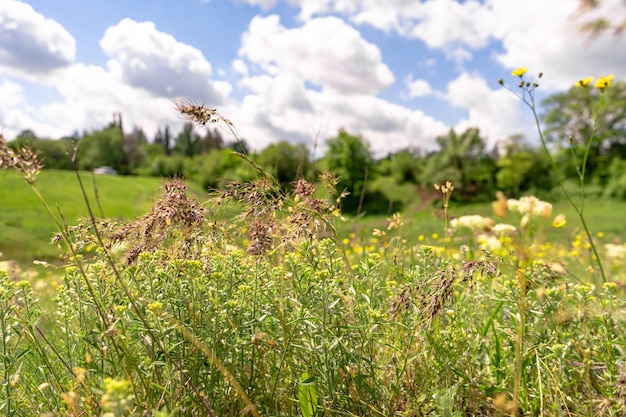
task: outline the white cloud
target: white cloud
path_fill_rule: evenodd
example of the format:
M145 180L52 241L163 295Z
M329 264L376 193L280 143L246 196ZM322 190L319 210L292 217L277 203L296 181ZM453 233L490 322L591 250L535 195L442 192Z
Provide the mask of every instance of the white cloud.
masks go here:
M382 61L382 55L377 46L368 42L361 37L360 33L336 17L328 17L310 20L301 27L293 29L288 29L281 25L279 16L274 15L267 17L255 17L250 24L248 31L243 36L239 55L271 74L282 72L293 72L307 81L324 88L329 88L345 93L376 94L393 83L394 77L390 70Z
M427 81L421 79L417 79L413 80L412 76L408 76L405 81L409 90L410 97L423 97L428 96L433 94L433 90L430 85Z
M521 66L526 66L536 73L542 71L545 75L541 86L552 91L568 88L581 77L593 75L598 76L614 72L617 78L626 78L626 36L616 37L608 33L594 39L579 29L585 21L601 15L616 24L622 21L626 11L624 0L603 0L596 11L588 15L581 14L579 8L580 2L575 0L530 0L522 1L500 0L469 0L461 2L454 0L391 0L383 2L379 0L283 0L291 5L300 9L300 18L305 21L332 14L339 14L358 24L367 24L387 32L392 31L406 38L420 39L431 49L443 52L448 59L460 63L471 59L474 51L499 43L502 51L493 57L508 70Z
M235 72L241 75L246 76L247 76L249 72L246 64L243 60L239 59L235 59L232 63L232 67Z
M380 155L409 146L434 148L434 137L447 131L447 126L424 114L370 95L360 94L347 95L337 91L325 89L320 91L307 89L304 81L290 72L274 76L268 74L246 78L242 83L253 92L243 99L241 106L231 109L236 114L231 119L238 127L240 133L248 139L253 147L259 149L276 140L288 138L312 145L318 136L318 152L322 152L324 140L337 134L338 129L343 126L349 133L360 134L371 143L373 152Z
M626 74L626 36L615 37L611 34L604 34L593 40L589 35L580 31L581 20L577 18L577 2L562 0L547 2L539 0L530 0L525 3L494 1L493 14L500 17L493 29L496 36L501 40L504 51L495 58L506 68L512 69L521 66L529 67L533 73L544 72L540 87L552 91L570 88L578 79L588 76L601 76L612 72L619 78L624 78ZM622 0L605 0L600 5L605 9L598 12L609 17L613 14L620 15L614 8L621 9L621 16L626 12ZM528 25L529 20L533 22L532 26Z
M130 85L143 89L158 97L182 97L202 101L210 105L223 104L230 87L218 88L211 80L212 67L199 50L189 45L179 42L171 35L158 31L153 22L137 22L128 18L107 29L100 43L103 50L113 58L108 62L109 70Z
M69 65L74 61L76 48L74 38L58 23L51 19L47 19L36 11L29 5L20 1L12 0L2 0L0 4L0 71L22 76L31 75L41 75L62 67Z
M504 89L491 90L484 79L480 76L463 73L448 84L447 99L450 104L456 107L467 109L469 114L467 118L460 121L454 128L461 131L471 127L479 127L482 135L488 142L491 145L512 135L521 133L530 138L536 137L536 131L529 109L523 107L521 101L510 92Z

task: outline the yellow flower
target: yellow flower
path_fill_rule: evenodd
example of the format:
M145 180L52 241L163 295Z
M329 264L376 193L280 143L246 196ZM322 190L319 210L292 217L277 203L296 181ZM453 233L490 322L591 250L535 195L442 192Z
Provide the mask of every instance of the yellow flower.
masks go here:
M529 69L525 67L521 67L516 69L510 73L514 76L517 76L522 77L528 70Z
M611 85L611 82L615 75L611 74L604 77L599 77L595 84L595 87L602 91L606 88Z
M576 82L575 86L582 87L586 87L593 81L593 77L588 77L583 79L582 79L577 82Z
M554 219L552 223L553 227L558 228L559 228L563 227L566 223L566 218L564 214L558 214Z

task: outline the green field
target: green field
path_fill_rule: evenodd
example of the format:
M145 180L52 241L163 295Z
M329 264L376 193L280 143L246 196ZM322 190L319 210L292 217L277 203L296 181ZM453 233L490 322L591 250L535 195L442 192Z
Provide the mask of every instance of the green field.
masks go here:
M446 240L439 203L409 206L401 216L365 216L340 220L334 209L318 210L319 201L309 194L282 193L278 186L252 182L233 187L231 196L223 195L223 211L214 222L201 222L203 212L173 188L159 200L161 209L177 215L158 216L159 209L125 231L101 229L103 240L115 243L110 251L86 249L98 240L90 230L81 230L73 237L86 244L83 257L77 257L53 276L0 273L0 382L0 415L40 415L49 409L64 415L135 415L143 410L154 416L205 415L345 416L521 415L618 416L626 411L622 396L616 397L616 386L625 391L623 354L626 343L624 300L626 262L624 202L590 199L585 210L592 239L583 236L580 222L565 202L556 202L550 216L534 202L500 220L493 218L490 204L450 206L450 218L475 213L513 226L503 233L480 217L474 226L455 228ZM55 257L55 248L46 243L53 232L52 222L29 186L10 174L3 174L0 198L3 251L26 267L33 258ZM161 184L158 179L123 177L96 177L104 216L133 218L147 211ZM73 173L44 171L36 184L50 205L60 207L70 222L87 213ZM568 216L564 227L556 228L551 224L559 212ZM139 255L110 262L113 251ZM338 236L327 232L333 222L339 229ZM86 174L90 198L93 194L90 175ZM598 246L598 259L592 255L592 245ZM202 202L207 197L196 189Z
M0 171L0 250L3 260L13 260L27 268L34 259L52 261L58 258L60 250L49 243L56 230L54 224L36 195L25 182L11 171ZM105 217L124 218L134 218L147 212L153 198L159 191L162 180L158 178L111 176L96 176L95 180L101 206ZM69 224L75 224L88 213L75 174L69 171L44 170L39 176L36 183L38 189L53 210L59 209ZM623 214L626 210L626 202L607 200L587 200L585 208L585 214L589 227L594 234L603 233L605 243L615 240L624 241L626 237L626 224L623 220ZM423 234L427 239L434 233L442 234L444 221L434 215L439 208L439 201L423 210L416 210L417 201L414 206L408 208L402 213L409 239L413 240ZM569 221L564 228L557 230L547 227L543 230L547 239L564 243L582 229L574 211L566 201L555 202L553 214L564 213ZM355 219L349 219L339 225L340 236L347 236L352 231L361 236L369 236L373 228L385 228L387 216L365 216ZM493 217L490 204L455 205L451 205L451 217L473 214ZM100 217L100 210L94 195L93 176L89 173L81 173L95 214ZM201 197L204 192L198 187L191 184L192 191ZM514 223L518 220L512 217L502 220Z
M34 259L51 261L58 258L60 251L54 246L49 244L51 238L56 232L55 226L46 210L30 187L12 171L0 171L0 251L3 255L1 260L14 260L23 265L29 264ZM95 183L104 216L118 218L134 218L148 211L153 198L159 191L162 180L157 178L110 176L95 176ZM70 171L43 170L35 181L37 187L52 210L62 213L68 224L73 225L81 218L87 216L88 212L75 174ZM81 173L95 215L100 217L102 214L95 198L92 173ZM202 193L197 187L193 191Z

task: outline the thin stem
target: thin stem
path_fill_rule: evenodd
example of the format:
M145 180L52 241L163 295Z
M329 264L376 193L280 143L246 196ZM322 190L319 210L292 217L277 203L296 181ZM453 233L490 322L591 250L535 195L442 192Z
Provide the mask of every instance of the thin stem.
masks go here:
M586 149L583 159L580 171L581 190L580 205L578 205L574 202L566 188L559 172L559 169L547 145L534 104L534 96L531 91L530 100L515 93L531 110L539 135L542 146L547 156L555 174L559 185L566 199L574 209L578 216L584 229L588 239L597 264L599 268L603 283L607 282L605 272L596 246L588 226L584 217L584 183L587 161L593 139L594 140L596 131L599 111L599 105L595 112L592 133L587 142Z

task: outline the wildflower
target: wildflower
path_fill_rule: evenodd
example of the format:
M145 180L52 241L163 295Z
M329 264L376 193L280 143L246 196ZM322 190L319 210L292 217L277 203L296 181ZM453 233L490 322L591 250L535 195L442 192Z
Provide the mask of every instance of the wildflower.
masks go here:
M603 92L605 88L606 88L611 85L612 80L615 76L612 74L606 76L598 78L598 79L595 84L595 87L599 89L599 90Z
M552 210L552 206L551 204L540 200L533 196L524 196L518 200L512 199L507 200L507 206L509 210L517 212L524 215L539 216L546 218L550 217Z
M567 274L567 270L563 264L564 263L558 262L550 262L547 264L551 271L558 275L565 275Z
M101 403L104 409L115 412L115 415L123 415L127 410L134 397L129 391L130 383L125 380L117 380L110 378L105 378L104 385L104 393L101 399Z
M510 73L514 76L518 76L521 78L528 70L529 69L525 67L521 67L516 69Z
M498 191L497 193L496 191L496 196L497 200L493 202L492 203L492 208L495 215L501 218L505 217L507 206L507 201L505 196L503 192L502 191Z
M576 82L575 86L580 87L586 87L593 81L593 77L587 77Z
M606 255L608 258L617 259L622 259L626 258L626 246L622 245L612 244L609 243L604 245L606 251Z
M515 234L517 232L517 228L515 226L508 224L504 224L500 223L502 224L496 224L493 228L493 232L498 235L506 236Z
M477 238L477 242L478 242L482 250L492 251L496 251L502 248L502 244L498 238L494 236L485 234L480 234Z
M483 217L479 215L466 215L453 219L450 223L451 228L455 229L460 228L465 228L473 230L490 231L494 224L493 220Z
M558 214L554 219L552 223L553 227L558 228L559 228L563 227L566 223L566 218L564 214Z
M86 372L86 370L82 368L78 367L74 367L73 370L74 373L77 381L79 384L83 382L85 378Z

